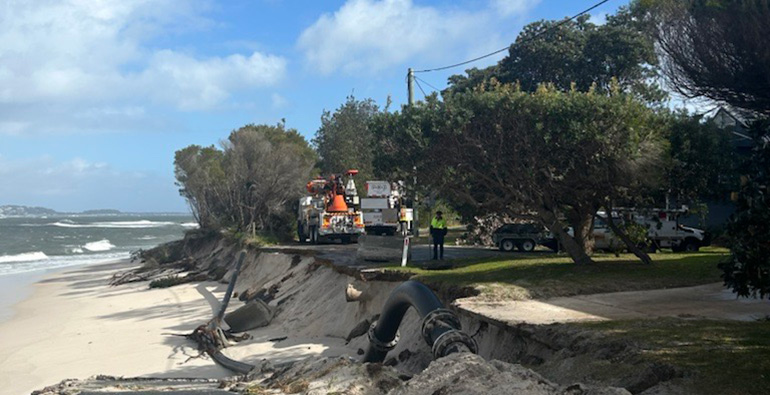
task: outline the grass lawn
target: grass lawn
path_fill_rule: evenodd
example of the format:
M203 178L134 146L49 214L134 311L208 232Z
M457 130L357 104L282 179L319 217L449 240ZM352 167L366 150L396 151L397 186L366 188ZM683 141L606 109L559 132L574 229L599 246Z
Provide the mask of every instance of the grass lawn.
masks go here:
M513 299L540 298L609 292L667 288L689 286L711 283L720 281L720 271L716 265L725 260L729 254L728 250L721 248L705 248L699 253L659 253L650 255L656 263L644 266L633 254L595 254L593 265L575 265L568 256L547 253L527 254L511 254L507 256L483 259L452 261L455 267L448 270L427 270L411 267L396 267L388 269L403 270L416 274L415 279L438 286L471 287L479 289L484 297Z
M577 324L606 334L610 336L632 340L639 345L645 358L679 367L692 374L693 393L704 394L767 394L770 390L770 321L743 322L702 320L671 319L620 321Z

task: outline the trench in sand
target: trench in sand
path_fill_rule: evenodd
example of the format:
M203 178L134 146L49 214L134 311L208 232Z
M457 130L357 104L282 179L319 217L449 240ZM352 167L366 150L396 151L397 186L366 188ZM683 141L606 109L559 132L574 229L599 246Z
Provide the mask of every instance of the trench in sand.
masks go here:
M367 329L376 318L392 290L405 279L400 275L338 265L311 252L286 250L282 251L249 251L235 287L236 296L227 311L233 311L251 298L260 297L276 310L270 326L248 331L252 338L222 350L224 354L233 359L256 365L265 359L275 365L302 360L311 357L334 357L346 355L359 360L368 346ZM446 306L456 311L462 322L464 331L472 335L479 345L479 355L488 360L499 360L523 365L560 384L582 383L626 388L633 393L639 393L683 375L673 368L644 361L632 344L609 340L593 332L568 325L526 325L508 326L453 306L452 291L438 293ZM395 349L389 353L385 363L408 377L423 371L432 361L431 351L420 335L421 318L410 308L400 327L401 340ZM193 249L187 248L198 270L218 271L224 280L229 278L237 255L240 249L221 240L196 243ZM362 293L358 301L346 302L345 291L349 284ZM216 298L209 297L215 311Z

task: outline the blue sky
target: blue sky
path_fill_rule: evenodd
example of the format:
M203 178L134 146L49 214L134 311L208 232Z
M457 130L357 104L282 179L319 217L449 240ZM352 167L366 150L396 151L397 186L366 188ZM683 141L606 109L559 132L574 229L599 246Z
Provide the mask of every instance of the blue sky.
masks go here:
M0 204L40 205L67 212L106 207L129 211L187 211L173 180L173 152L190 144L215 145L232 130L248 123L278 123L281 119L310 139L318 128L322 111L338 107L351 93L360 98L370 97L383 106L390 95L395 109L406 102L405 74L408 67L419 69L454 63L507 46L527 22L571 16L597 1L552 0L463 0L457 1L377 0L320 1L256 0L211 1L207 0L1 0L0 15ZM418 76L441 89L449 75L461 72L462 68ZM613 0L593 12L598 21L628 1ZM503 54L471 65L481 67L497 62Z

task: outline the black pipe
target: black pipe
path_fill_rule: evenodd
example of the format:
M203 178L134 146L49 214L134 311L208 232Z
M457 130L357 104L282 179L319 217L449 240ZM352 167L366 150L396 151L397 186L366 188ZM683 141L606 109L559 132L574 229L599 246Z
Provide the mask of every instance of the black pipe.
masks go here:
M422 327L422 335L428 346L432 347L434 359L442 357L455 352L477 352L477 345L471 337L461 331L461 325L459 320L453 312L444 308L440 301L432 291L422 283L410 280L403 283L394 289L383 307L381 315L377 322L373 323L369 331L370 345L364 357L363 362L382 362L389 351L396 347L399 339L398 329L405 314L410 307L414 307L423 320Z

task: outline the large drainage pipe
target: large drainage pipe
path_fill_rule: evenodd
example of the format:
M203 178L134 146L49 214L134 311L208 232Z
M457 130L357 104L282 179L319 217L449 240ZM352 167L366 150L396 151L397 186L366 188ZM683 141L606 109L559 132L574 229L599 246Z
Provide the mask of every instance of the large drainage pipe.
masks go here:
M388 352L397 346L399 336L398 329L405 314L410 307L414 307L422 319L422 336L432 351L434 359L458 352L468 352L477 353L477 344L470 336L461 331L461 325L459 319L452 311L445 309L434 293L425 285L416 281L410 280L403 283L394 289L383 307L380 317L370 328L368 333L370 344L363 360L365 362L383 362Z

